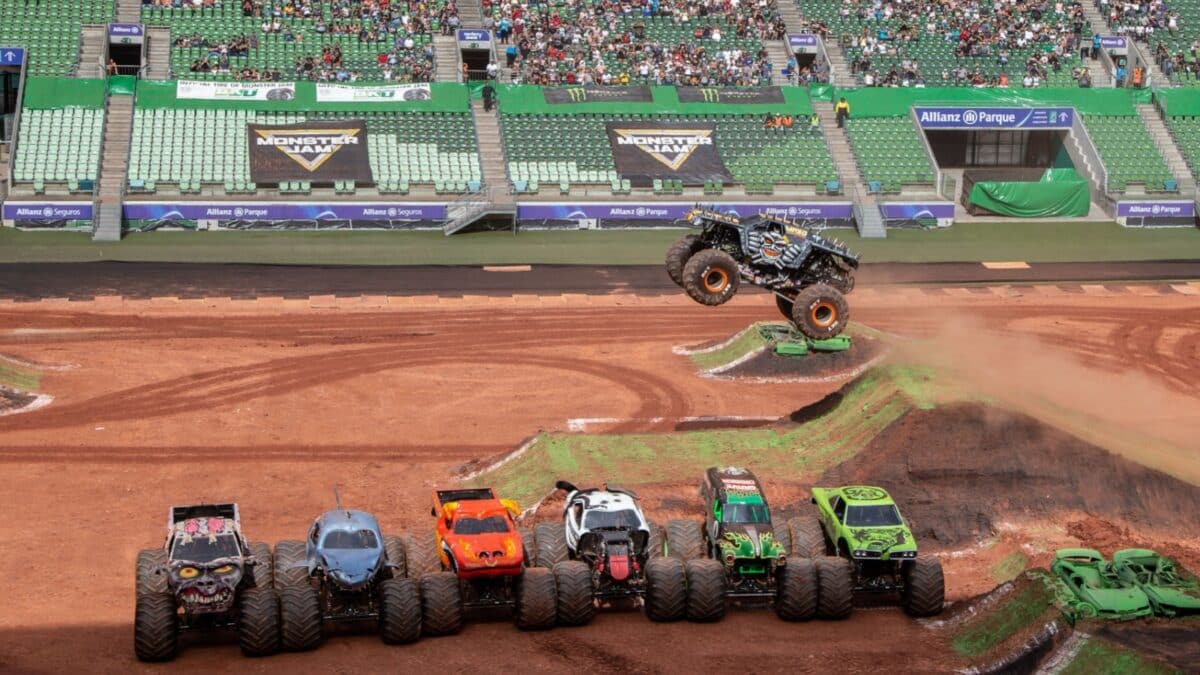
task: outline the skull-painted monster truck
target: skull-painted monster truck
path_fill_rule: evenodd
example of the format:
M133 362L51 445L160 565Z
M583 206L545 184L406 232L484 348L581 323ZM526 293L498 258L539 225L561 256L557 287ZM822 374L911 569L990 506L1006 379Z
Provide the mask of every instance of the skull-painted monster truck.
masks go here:
M282 645L288 650L305 650L315 648L322 640L324 622L373 622L377 624L383 641L389 644L404 644L418 640L421 630L420 602L416 584L406 577L405 552L399 537L383 535L375 516L363 511L342 509L339 498L337 507L315 518L305 541L280 541L275 548L276 585L280 596Z
M789 560L791 546L787 528L774 525L762 486L750 470L738 467L713 468L706 471L700 487L700 496L705 517L702 523L689 520L672 520L667 523L666 546L669 556L685 560L688 589L688 617L693 620L717 620L724 614L726 598L738 601L768 601L781 619L793 621L806 620L816 616L820 594L829 592L820 583L817 568L810 560Z
M794 554L802 557L833 556L817 559L823 573L839 574L856 592L899 593L901 604L908 614L919 617L936 615L942 611L944 598L944 578L940 560L935 557L918 557L917 542L894 501L885 489L872 486L844 486L835 488L812 488L812 501L818 507L818 518L799 518L790 522ZM847 615L852 608L847 604L844 609Z
M657 622L683 619L686 597L684 566L679 560L663 557L663 543L660 529L646 519L633 492L613 487L580 489L565 481L557 481L556 488L567 492L562 522L540 523L536 528L536 561L539 566L552 568L557 582L559 624L582 625L591 621L597 600L610 602L641 597L648 617Z
M136 577L135 654L142 661L166 661L176 657L180 632L236 629L241 650L248 656L262 656L276 652L280 644L279 610L278 599L273 588L270 550L265 543L248 543L242 534L238 506L233 503L172 506L168 513L167 534L162 548L141 550L137 556Z
M523 629L543 629L553 627L556 621L556 586L552 570L531 566L524 535L517 530L513 518L521 512L513 500L499 499L492 488L434 490L431 514L436 518L435 533L428 537L410 537L405 540L409 577L418 577L423 617L423 632L428 635L447 635L460 631L465 610L511 608L516 625Z
M762 214L743 218L707 209L694 209L685 217L691 226L700 230L698 234L688 234L675 242L665 255L668 275L696 302L711 306L721 305L733 297L741 280L774 292L780 312L806 337L816 340L828 339L841 333L848 323L849 310L845 297L854 287L854 274L860 260L842 243L811 231L790 220Z

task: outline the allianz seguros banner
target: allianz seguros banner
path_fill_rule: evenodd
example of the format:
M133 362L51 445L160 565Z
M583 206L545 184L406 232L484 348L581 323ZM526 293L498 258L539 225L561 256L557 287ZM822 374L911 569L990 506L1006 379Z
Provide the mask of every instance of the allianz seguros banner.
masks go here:
M308 181L316 183L328 183L339 180L353 180L360 184L372 184L373 180L369 160L366 128L362 120L338 120L334 121L317 121L285 125L247 124L247 138L252 182L263 184L276 184L286 181Z
M702 185L707 181L732 182L732 177L722 160L715 144L716 125L711 123L607 122L606 129L617 171L622 178L629 179L633 186L650 187L655 179L679 179L686 185Z
M786 102L782 90L778 86L757 88L713 87L688 87L680 86L675 88L680 102L687 103L699 102L704 103L739 104L781 104Z

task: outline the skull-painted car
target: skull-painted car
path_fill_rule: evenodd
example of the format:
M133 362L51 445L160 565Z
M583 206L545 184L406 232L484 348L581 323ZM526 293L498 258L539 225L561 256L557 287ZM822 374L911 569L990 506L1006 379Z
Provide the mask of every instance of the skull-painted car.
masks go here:
M242 533L238 506L232 503L173 506L169 512L166 538L163 547L138 552L136 573L135 654L146 662L171 660L178 653L178 637L181 631L237 629L241 650L250 657L274 653L279 647L278 599L272 587L271 557L266 543L248 543Z

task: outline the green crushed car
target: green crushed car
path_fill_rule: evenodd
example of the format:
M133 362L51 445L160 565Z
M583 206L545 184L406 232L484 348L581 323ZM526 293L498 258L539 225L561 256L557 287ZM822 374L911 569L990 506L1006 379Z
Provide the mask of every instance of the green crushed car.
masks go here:
M849 567L854 592L898 593L903 607L908 614L919 617L940 614L944 603L944 577L940 561L937 557L919 557L917 543L894 501L885 489L872 486L845 486L833 488L812 487L812 501L818 508L818 519L796 519L790 523L794 555L804 557L834 555Z
M1146 595L1156 615L1170 617L1200 613L1200 585L1196 580L1182 575L1171 560L1148 549L1125 549L1114 552L1110 568L1119 579L1138 588Z
M1074 597L1068 601L1069 607L1082 617L1122 620L1151 616L1154 610L1146 593L1134 583L1119 576L1097 550L1083 548L1058 549L1051 569L1066 585Z

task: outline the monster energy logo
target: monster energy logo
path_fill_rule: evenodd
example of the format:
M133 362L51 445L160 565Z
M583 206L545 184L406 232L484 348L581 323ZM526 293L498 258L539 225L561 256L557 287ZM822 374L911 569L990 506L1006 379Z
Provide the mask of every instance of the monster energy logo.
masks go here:
M705 87L700 89L701 94L704 102L711 103L715 103L720 102L721 97L721 93L720 89L708 87Z

